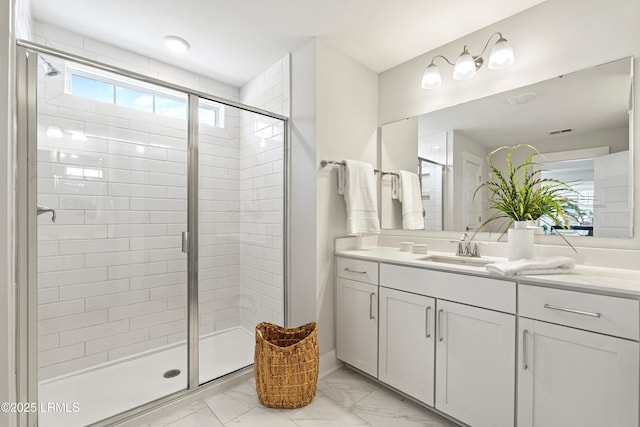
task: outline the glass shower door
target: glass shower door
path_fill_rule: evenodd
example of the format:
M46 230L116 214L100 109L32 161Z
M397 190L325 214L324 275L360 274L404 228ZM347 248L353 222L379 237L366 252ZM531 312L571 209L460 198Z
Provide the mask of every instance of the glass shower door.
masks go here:
M187 388L187 256L182 251L181 233L187 230L187 95L178 92L54 57L38 55L37 127L38 279L38 401L63 403L77 409L65 412L43 411L38 415L40 427L84 425L106 418Z
M278 119L201 99L199 103L199 217L198 244L199 382L204 383L253 364L256 323L266 321L282 325L284 321L283 243L284 239L284 122Z

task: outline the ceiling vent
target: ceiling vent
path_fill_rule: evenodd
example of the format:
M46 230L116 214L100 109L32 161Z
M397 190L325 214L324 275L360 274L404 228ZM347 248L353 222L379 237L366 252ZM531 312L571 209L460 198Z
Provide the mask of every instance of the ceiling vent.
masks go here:
M537 93L533 92L528 92L530 93L526 93L518 95L517 95L507 98L507 102L512 105L518 105L528 103L533 101L537 99L538 97Z
M570 128L565 128L567 129L557 130L556 130L548 132L549 135L556 135L560 134L569 133L574 131L574 129Z

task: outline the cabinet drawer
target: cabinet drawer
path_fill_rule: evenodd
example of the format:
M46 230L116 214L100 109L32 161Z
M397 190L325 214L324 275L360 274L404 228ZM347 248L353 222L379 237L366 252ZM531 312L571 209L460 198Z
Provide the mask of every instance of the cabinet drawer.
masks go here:
M481 277L416 268L380 263L380 285L389 288L476 306L514 314L516 310L516 283L511 281Z
M378 263L375 262L337 257L337 276L339 277L376 285L378 284Z
M639 339L640 320L639 315L639 301L630 299L586 293L521 284L519 288L519 312L520 316L531 318L582 329L635 340Z

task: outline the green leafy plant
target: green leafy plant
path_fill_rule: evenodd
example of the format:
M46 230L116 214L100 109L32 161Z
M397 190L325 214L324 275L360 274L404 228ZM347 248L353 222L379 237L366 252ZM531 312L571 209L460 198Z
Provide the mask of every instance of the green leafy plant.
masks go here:
M536 148L527 144L519 144L514 146L502 146L492 151L487 157L487 161L489 168L489 179L477 187L474 193L474 199L483 188L488 192L487 202L491 215L479 226L478 230L493 222L502 220L502 235L516 221L538 220L542 217L549 217L555 224L568 228L568 218L575 217L580 214L577 204L566 195L576 193L568 184L556 179L541 176L542 169L540 164L533 160L534 156L541 154ZM515 150L528 149L532 151L521 164L515 166L512 161ZM506 158L507 170L503 171L494 165L494 157L507 149ZM560 234L567 244L575 249L562 234Z

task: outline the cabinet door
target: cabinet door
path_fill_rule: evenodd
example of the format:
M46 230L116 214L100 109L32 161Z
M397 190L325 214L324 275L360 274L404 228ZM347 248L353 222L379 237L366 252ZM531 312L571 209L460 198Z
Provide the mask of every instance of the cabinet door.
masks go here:
M520 317L519 328L518 363L518 427L564 427L569 426L592 427L638 427L639 376L639 346L637 342L528 319Z
M337 358L377 378L377 368L378 322L377 318L378 298L378 287L374 285L358 282L342 278L337 278L337 299L337 339L336 346Z
M438 300L436 318L436 408L465 423L477 427L513 427L515 419L515 356L516 336L515 316L507 314L460 304Z
M428 297L381 287L380 292L379 339L379 379L397 389L431 406L434 404L434 363L435 299Z

